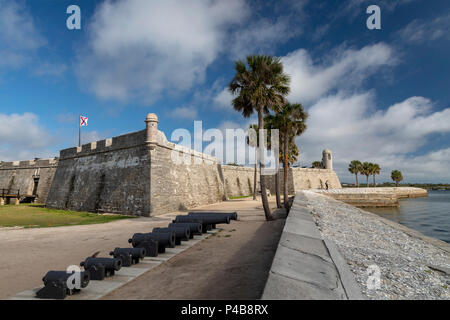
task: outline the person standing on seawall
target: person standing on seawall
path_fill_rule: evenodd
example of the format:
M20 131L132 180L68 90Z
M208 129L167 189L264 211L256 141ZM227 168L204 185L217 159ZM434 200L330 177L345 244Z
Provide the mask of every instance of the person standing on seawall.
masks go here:
M326 189L327 191L329 188L328 180L327 179L325 183Z

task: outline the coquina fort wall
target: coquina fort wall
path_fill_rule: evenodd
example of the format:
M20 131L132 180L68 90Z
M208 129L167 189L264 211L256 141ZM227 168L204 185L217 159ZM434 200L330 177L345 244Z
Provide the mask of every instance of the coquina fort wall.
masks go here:
M23 198L30 197L35 198L35 201L39 203L45 203L58 165L58 158L52 159L39 159L27 161L4 162L0 162L0 189L7 190L4 192L15 193L19 191L22 200Z
M201 205L220 202L231 196L251 195L254 191L253 186L254 168L222 165L217 158L168 142L163 132L158 130L158 118L153 114L149 114L146 119L146 129L136 132L67 149L61 150L59 159L32 162L4 163L0 166L0 189L10 185L31 192L33 191L33 178L38 170L40 177L37 193L40 202L46 202L47 207L52 208L82 211L117 213L144 216L152 216L169 212L188 209ZM292 195L297 189L323 188L326 180L331 188L341 188L337 175L331 168L321 169L291 168L289 172L289 191ZM275 192L275 175L267 176L267 186L273 195ZM279 178L282 187L283 179L282 169Z
M289 168L288 175L288 188L289 194L294 194L296 190L309 189L325 189L325 182L328 181L329 189L338 189L342 188L337 175L333 170L329 169L295 168ZM254 168L224 165L222 168L225 179L227 192L228 196L241 196L253 194ZM275 175L274 174L266 176L266 186L270 191L272 195L275 194ZM280 169L279 174L279 180L281 191L284 181L284 173L283 169ZM259 171L258 169L257 178L257 190L259 190Z
M146 121L148 126L145 130L60 151L59 167L58 166L47 202L47 206L52 208L129 214L147 216L191 208L203 204L214 203L224 200L226 196L221 168L218 160L208 155L196 152L190 149L180 147L168 142L164 134L156 129L158 121L156 115L149 115ZM173 152L183 161L173 162Z

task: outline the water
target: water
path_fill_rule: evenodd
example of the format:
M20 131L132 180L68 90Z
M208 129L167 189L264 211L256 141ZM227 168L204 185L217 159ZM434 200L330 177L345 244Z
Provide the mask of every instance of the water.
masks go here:
M427 198L420 198L400 199L400 208L393 208L389 207L383 208L365 208L363 209L374 213L378 215L416 230L428 236L440 239L446 242L450 243L450 190L429 190Z

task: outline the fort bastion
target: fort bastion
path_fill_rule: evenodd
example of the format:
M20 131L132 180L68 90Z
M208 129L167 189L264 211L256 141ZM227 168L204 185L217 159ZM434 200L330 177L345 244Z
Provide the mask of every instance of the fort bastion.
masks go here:
M173 211L184 210L198 206L222 201L231 196L245 196L253 193L254 168L248 167L221 165L217 158L169 142L164 133L158 130L158 117L150 113L145 120L146 126L144 130L90 143L77 147L61 150L59 158L43 160L0 163L0 188L20 189L22 194L36 195L36 200L52 208L82 211L117 213L144 216L152 216ZM332 159L330 150L323 150L325 169L289 168L289 193L293 194L296 190L324 188L327 180L331 189L342 188L338 178L332 167ZM267 177L267 185L273 195L275 192L275 174ZM173 161L174 152L182 159L191 161ZM280 186L283 182L283 174L279 174Z

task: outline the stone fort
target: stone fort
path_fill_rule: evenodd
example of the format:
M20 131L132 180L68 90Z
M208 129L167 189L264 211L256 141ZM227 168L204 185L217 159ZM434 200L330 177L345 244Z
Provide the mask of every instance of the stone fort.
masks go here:
M245 196L253 193L254 168L237 166L222 165L217 158L168 142L164 133L158 130L158 117L150 113L145 120L146 126L144 130L82 145L83 146L61 150L59 158L51 159L38 159L30 161L0 162L0 188L9 192L20 190L21 200L29 198L52 208L80 211L117 213L144 216L152 216L169 212L189 209L201 205L219 202L227 199L232 196ZM302 189L323 189L327 180L330 188L342 188L339 180L332 167L332 152L326 149L323 153L323 169L299 168L290 168L288 186L290 194ZM190 157L190 164L173 162L171 156L172 152L178 152L181 157ZM266 177L268 190L275 194L275 174ZM279 174L280 186L283 182L283 174Z

